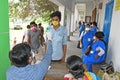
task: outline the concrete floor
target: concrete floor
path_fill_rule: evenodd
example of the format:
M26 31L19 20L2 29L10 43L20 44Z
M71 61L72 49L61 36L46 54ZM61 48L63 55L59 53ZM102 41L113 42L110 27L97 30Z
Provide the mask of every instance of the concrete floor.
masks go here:
M80 56L81 52L81 49L78 49L77 46L78 40L78 36L79 32L77 31L76 30L73 34L73 36L70 36L70 41L68 41L67 46L67 53L66 58L71 55L76 55Z

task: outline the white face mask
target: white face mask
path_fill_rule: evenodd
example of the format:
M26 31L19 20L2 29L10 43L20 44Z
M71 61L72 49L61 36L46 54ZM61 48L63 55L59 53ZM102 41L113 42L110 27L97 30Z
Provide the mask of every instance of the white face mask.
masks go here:
M96 38L94 35L93 39L95 40Z
M90 30L90 28L85 28L86 31Z

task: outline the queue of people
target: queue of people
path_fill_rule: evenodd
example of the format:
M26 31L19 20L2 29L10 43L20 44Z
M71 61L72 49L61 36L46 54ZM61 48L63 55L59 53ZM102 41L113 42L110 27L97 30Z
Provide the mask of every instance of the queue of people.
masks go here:
M96 22L92 22L91 26L90 23L87 23L85 27L85 30L82 30L82 33L80 29L79 35L80 34L79 40L80 42L80 46L82 50L82 54L79 56L81 57L83 62L87 67L88 71L92 72L92 64L97 64L105 61L106 53L106 47L105 42L103 38L104 38L104 33L102 31L98 31L97 23ZM82 28L82 25L81 26Z
M56 62L62 61L60 62L65 62L66 53L67 49L67 29L64 27L60 25L61 17L61 12L57 11L55 12L54 12L50 15L52 22L51 21L52 25L48 27L50 27L51 34L48 34L52 36L51 37L47 35L46 36L46 41L43 36L44 34L44 29L41 25L41 22L38 26L40 27L37 27L37 25L34 21L29 23L31 24L29 25L27 25L27 29L24 34L22 39L22 43L18 44L15 45L9 53L9 58L11 62L12 65L8 68L6 78L7 76L7 80L43 80L46 73L47 73L49 65L50 65L51 61L54 62L58 61ZM43 54L44 54L42 57L39 61L40 62L37 62L38 54L41 56ZM43 52L42 46L44 45L45 49L45 51Z
M51 25L47 27L46 32L46 38L44 38L44 29L41 25L41 23L38 24L38 26L35 22L31 22L30 25L27 25L27 29L24 34L22 39L22 43L18 44L15 45L9 53L9 58L12 64L8 69L7 72L7 80L43 80L46 73L47 73L48 69L49 66L51 62L65 62L66 55L67 51L67 31L66 27L65 27L60 24L61 18L61 14L59 11L55 11L50 15L51 19ZM82 52L80 56L71 55L73 56L67 58L66 64L69 71L72 76L72 79L70 80L102 80L96 76L92 71L92 64L95 64L103 62L105 60L106 52L105 53L106 50L105 43L103 39L104 37L104 33L100 31L98 31L97 24L96 22L93 22L91 26L89 23L86 26L84 21L79 28L80 31L79 34L80 48L81 46ZM87 71L85 71L83 64L86 66L87 66ZM94 79L87 79L88 75L92 77ZM44 52L42 47L45 47L45 51ZM39 60L38 62L35 60Z

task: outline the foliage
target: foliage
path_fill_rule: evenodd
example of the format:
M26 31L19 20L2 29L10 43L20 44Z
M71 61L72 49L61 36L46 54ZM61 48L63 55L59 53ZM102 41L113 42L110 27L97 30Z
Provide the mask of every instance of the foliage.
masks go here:
M29 17L31 20L35 20L39 17L41 17L43 21L49 21L50 19L50 14L54 11L58 9L58 6L57 6L53 3L48 0L20 0L17 2L14 1L16 0L13 0L9 1L9 14L10 18L15 19L13 20L20 19L24 20Z

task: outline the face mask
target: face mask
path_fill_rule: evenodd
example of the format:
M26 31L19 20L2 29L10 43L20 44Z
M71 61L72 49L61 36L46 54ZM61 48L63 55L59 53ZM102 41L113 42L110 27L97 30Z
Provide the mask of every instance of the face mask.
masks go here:
M86 31L90 30L90 28L85 28Z
M31 29L34 33L35 31L36 33L37 29L36 27L32 27Z
M95 40L96 38L94 35L93 39Z
M59 25L59 22L57 21L52 21L53 25L54 27L55 25L55 27Z

